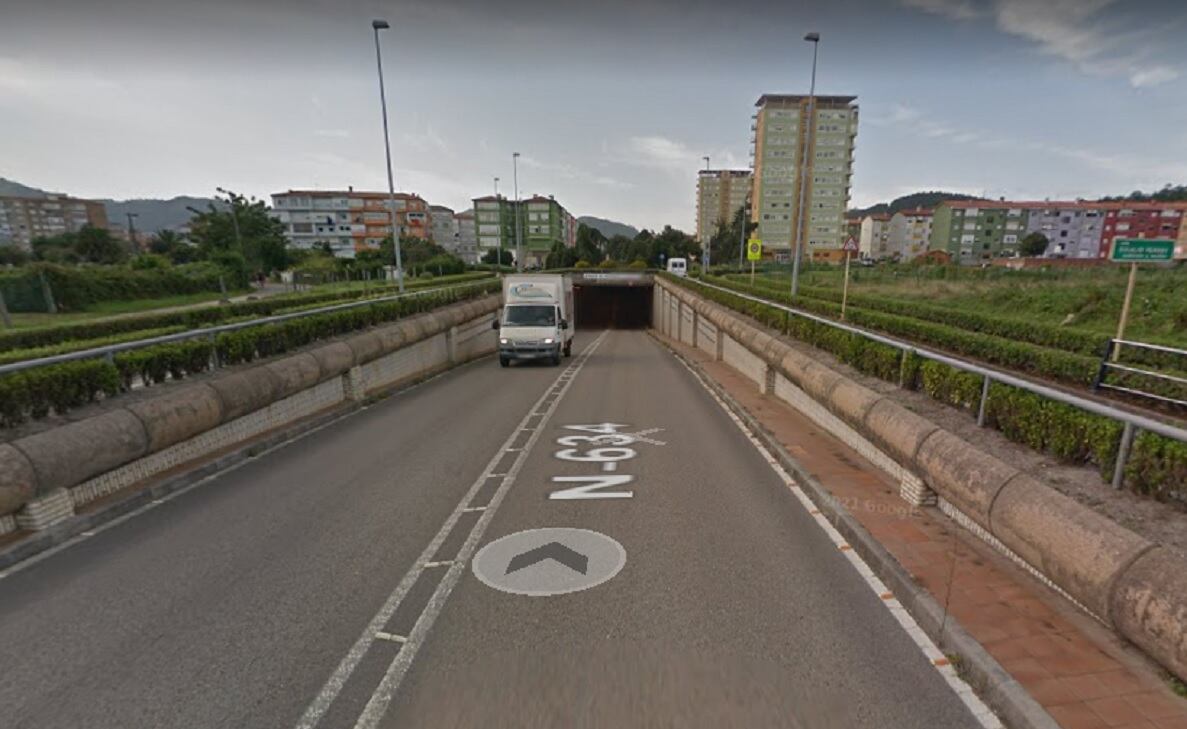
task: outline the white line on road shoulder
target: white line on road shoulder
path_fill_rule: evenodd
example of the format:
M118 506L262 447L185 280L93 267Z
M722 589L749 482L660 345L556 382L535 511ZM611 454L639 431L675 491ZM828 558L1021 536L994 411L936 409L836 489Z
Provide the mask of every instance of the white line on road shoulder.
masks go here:
M544 424L555 410L576 374L607 335L604 331L568 366L528 411L494 455L414 564L397 585L308 707L295 729L314 729L326 713L385 625L390 620L425 568L425 564L436 554L471 501L492 475L493 471L522 432L530 433L491 499L485 506L458 554L437 587L357 721L356 727L374 727L379 722L420 646L469 560L470 556L543 429ZM525 427L530 419L541 416L535 412L549 395L555 395L539 423L530 429ZM558 382L563 382L558 393L553 391Z
M837 547L925 656L927 660L985 729L1004 729L1001 721L960 677L944 655L897 599L883 597L891 592L819 510L810 498L748 427L709 385L701 374L694 369L680 356L676 356L677 361L688 370L764 458L817 524Z

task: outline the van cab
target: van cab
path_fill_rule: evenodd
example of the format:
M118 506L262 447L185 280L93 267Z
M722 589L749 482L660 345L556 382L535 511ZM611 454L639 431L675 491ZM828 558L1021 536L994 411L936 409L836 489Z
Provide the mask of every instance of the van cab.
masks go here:
M683 258L670 258L667 263L667 272L668 272L674 275L683 277L687 275L687 259Z

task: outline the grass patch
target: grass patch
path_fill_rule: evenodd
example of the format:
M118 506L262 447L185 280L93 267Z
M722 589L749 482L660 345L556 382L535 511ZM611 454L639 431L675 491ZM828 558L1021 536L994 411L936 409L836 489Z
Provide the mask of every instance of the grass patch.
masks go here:
M222 295L217 292L203 292L153 299L104 302L96 304L83 311L56 314L38 313L11 313L13 329L35 329L95 320L127 314L151 312L155 310L194 305L219 300ZM227 296L238 296L248 292L246 290L229 292Z
M1168 683L1172 691L1177 695L1187 700L1187 683L1186 683L1174 676L1169 676Z

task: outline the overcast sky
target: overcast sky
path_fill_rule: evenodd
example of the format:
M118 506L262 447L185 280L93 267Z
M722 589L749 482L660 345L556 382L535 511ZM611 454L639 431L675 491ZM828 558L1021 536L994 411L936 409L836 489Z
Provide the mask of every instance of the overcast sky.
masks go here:
M638 226L694 228L695 172L709 154L714 167L747 165L750 115L760 93L807 93L812 47L800 39L809 29L821 32L818 92L857 95L862 109L852 201L859 206L930 188L1023 198L1086 197L1187 182L1187 3L1182 0L712 0L596 0L573 7L547 0L295 0L0 0L0 175L31 185L88 197L169 197L180 194L211 195L217 185L263 197L290 188L386 188L371 19L382 16L393 25L383 36L397 188L458 209L491 190L496 174L511 192L511 151L521 151L520 193L554 194L571 212L613 218Z

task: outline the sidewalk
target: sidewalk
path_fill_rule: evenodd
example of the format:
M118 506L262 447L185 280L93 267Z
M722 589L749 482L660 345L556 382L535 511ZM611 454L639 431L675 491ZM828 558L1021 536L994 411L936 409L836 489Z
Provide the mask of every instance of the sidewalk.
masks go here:
M1025 688L1064 729L1187 729L1187 699L1175 695L1158 667L1091 618L934 508L914 508L899 497L897 483L783 401L762 394L750 379L704 352L665 338L664 342L698 365L769 431L849 511L942 606Z

